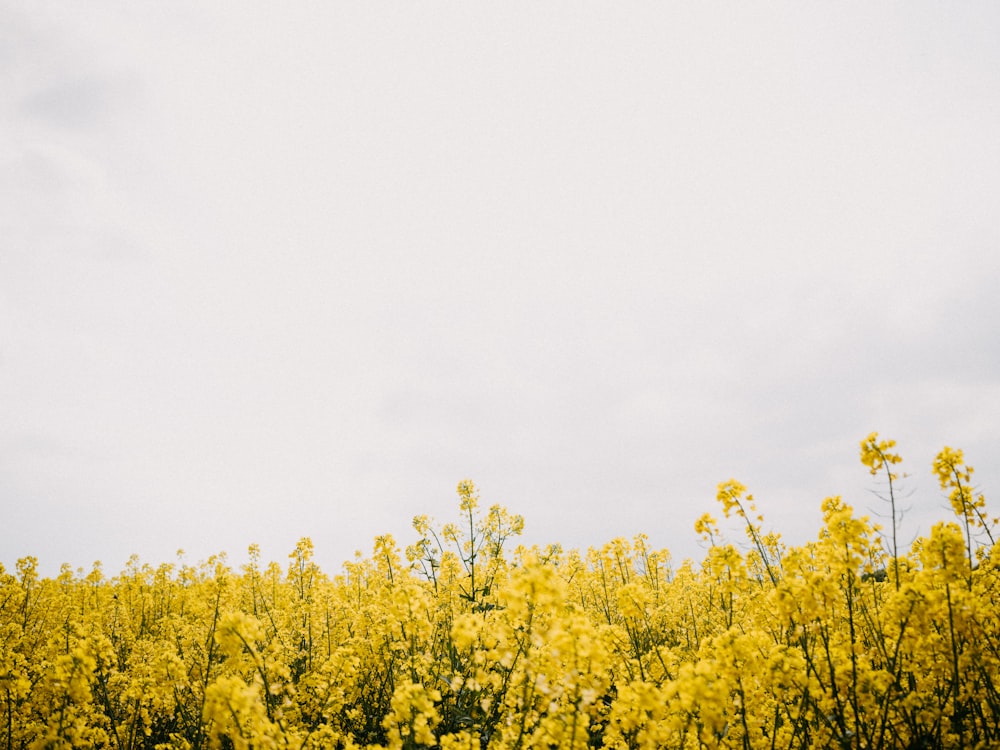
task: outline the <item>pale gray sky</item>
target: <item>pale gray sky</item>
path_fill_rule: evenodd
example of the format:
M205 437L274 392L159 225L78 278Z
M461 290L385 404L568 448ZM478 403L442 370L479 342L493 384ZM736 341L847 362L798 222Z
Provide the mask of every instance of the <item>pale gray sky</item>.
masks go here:
M859 508L878 508L874 482L857 460L858 442L872 429L897 439L911 474L907 538L948 514L929 467L942 445L962 446L995 513L1000 510L1000 7L995 3L376 3L64 2L6 0L0 14L0 563L35 554L49 574L61 563L118 571L133 551L155 565L184 547L191 562L225 549L237 563L255 541L268 559L283 560L300 536L311 536L329 572L382 532L408 543L413 514L453 520L459 479L476 480L485 504L500 503L526 517L525 541L583 547L642 531L680 558L700 554L691 524L714 503L716 484L734 476L752 488L768 521L794 543L816 534L822 497L840 493Z

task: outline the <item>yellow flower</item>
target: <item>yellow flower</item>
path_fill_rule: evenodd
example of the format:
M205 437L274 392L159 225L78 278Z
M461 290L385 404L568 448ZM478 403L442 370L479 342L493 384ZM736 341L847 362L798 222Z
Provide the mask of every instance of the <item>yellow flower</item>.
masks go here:
M878 441L878 432L873 432L860 442L860 453L862 463L869 468L870 472L873 476L884 467L901 462L902 458L897 454L888 452L896 445L896 440L886 440ZM898 477L889 471L889 479L895 481Z
M746 487L734 479L720 483L717 494L717 500L722 504L725 517L729 518L731 512L735 509L740 513L740 502L742 498L746 493Z

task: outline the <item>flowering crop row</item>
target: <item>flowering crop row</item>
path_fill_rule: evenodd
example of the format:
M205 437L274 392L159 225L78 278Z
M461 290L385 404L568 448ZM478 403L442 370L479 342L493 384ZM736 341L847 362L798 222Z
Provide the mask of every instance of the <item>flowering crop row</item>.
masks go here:
M704 561L671 568L667 551L651 549L646 538L618 539L584 553L554 547L510 548L524 521L497 506L481 510L473 483L459 483L459 522L439 527L424 515L413 520L417 541L403 550L388 536L376 538L373 551L329 577L314 564L312 542L302 538L285 565L263 564L254 546L247 565L234 571L221 556L200 564L151 567L134 558L118 576L106 578L98 563L88 575L65 568L56 579L40 578L34 558L18 560L15 572L0 569L0 750L35 748L468 748L472 750L528 748L1000 748L1000 557L983 497L975 494L961 451L945 448L933 464L957 520L939 523L904 552L897 546L893 443L872 434L861 443L861 461L888 482L892 529L883 532L836 496L823 501L823 527L815 541L790 549L765 528L751 495L735 480L719 486L722 513L744 524L746 548L721 542L715 519L706 514L695 525L709 547Z

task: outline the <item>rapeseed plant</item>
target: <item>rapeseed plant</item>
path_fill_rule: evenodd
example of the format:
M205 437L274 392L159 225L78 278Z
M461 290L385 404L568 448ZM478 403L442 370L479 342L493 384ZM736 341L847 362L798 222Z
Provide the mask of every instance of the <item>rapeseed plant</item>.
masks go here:
M895 443L873 433L861 441L861 462L869 472L886 476L892 528L885 543L878 527L836 495L821 502L823 526L814 540L786 548L776 533L767 533L753 497L734 479L718 486L723 516L743 522L746 548L726 542L707 512L694 525L706 546L705 558L671 567L668 551L652 549L642 533L581 552L554 546L507 548L523 529L523 518L495 505L483 510L473 482L458 483L458 521L439 526L427 515L413 518L417 540L402 550L391 536L377 537L370 555L359 554L330 577L315 564L311 539L300 539L284 565L262 562L255 546L245 567L233 571L222 554L201 563L148 566L133 557L120 574L108 579L99 563L86 573L64 567L55 579L40 578L35 558L25 557L9 573L0 566L0 750L82 747L124 749L336 748L355 749L439 747L451 750L513 750L517 748L873 748L1000 748L1000 553L993 541L993 520L960 450L944 448L932 468L956 515L904 549L899 546Z

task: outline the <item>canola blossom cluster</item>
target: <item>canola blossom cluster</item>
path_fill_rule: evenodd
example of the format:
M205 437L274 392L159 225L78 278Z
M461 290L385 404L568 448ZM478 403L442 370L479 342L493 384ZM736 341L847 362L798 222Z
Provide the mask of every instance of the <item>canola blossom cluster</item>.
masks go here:
M645 536L616 540L586 552L514 545L524 520L497 505L484 510L472 482L460 482L458 522L440 526L424 515L414 519L416 542L402 549L390 536L378 537L371 556L359 555L331 577L317 567L309 539L301 539L285 565L263 563L255 546L246 565L234 570L221 555L203 563L150 566L133 558L119 575L107 579L98 563L89 574L64 567L58 578L40 578L35 558L22 558L11 573L0 567L0 750L59 748L235 750L293 748L420 748L506 750L525 748L1000 748L1000 556L984 497L976 493L961 451L945 447L932 467L956 515L900 551L895 444L874 433L861 442L861 462L885 480L888 527L882 530L837 496L822 501L823 525L814 541L788 548L765 524L752 496L734 479L719 486L721 512L744 528L746 542L727 543L708 513L695 524L708 549L704 560L672 566L668 552L652 548Z

